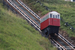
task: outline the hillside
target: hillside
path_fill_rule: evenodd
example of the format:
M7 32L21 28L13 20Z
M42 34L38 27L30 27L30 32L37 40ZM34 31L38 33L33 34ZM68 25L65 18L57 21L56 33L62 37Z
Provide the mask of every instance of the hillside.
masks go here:
M0 50L56 50L55 46L54 48L53 45L51 45L50 41L47 39L41 36L39 32L34 29L31 25L26 22L28 21L21 19L23 18L19 18L19 16L15 14L14 14L9 10L7 10L5 6L4 8L2 5L2 3L0 3Z
M61 25L60 30L61 28L62 32L66 32L67 34L67 36L71 37L75 37L75 19L74 21L75 17L75 2L66 2L63 0L42 0L39 2L37 3L36 1L38 0L33 1L35 0L29 0L31 1L26 0L22 0L25 4L26 2L28 6L32 8L31 9L37 13L39 16L40 14L40 18L41 17L47 13L51 11L56 11L60 13L62 19L63 17L63 19L65 22L64 22L61 21ZM66 22L68 22L69 25L70 23L70 26L66 26L64 25L65 23ZM71 26L74 27L74 31L70 30ZM45 6L47 6L49 9L50 10L46 10ZM41 2L42 4L43 5L40 4Z

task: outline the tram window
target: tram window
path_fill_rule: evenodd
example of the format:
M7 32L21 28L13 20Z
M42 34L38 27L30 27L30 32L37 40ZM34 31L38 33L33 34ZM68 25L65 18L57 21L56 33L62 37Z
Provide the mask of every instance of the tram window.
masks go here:
M58 19L59 19L58 15L57 18Z
M57 19L57 14L56 17Z
M48 19L49 17L49 15L45 16L45 17L41 19L41 23L42 22Z
M56 15L54 15L54 18L56 18Z
M60 19L60 16L58 14L58 19Z
M52 14L50 14L50 18L52 18Z
M53 15L53 18L57 18L57 15Z
M54 14L53 17L54 19Z

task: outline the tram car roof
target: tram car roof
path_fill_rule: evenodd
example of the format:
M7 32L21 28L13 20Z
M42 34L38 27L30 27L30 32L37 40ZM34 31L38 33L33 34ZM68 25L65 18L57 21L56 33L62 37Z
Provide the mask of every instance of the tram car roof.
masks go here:
M50 11L52 12L49 12L42 17L41 18L41 19L50 14L56 15L59 14L61 14L55 11Z

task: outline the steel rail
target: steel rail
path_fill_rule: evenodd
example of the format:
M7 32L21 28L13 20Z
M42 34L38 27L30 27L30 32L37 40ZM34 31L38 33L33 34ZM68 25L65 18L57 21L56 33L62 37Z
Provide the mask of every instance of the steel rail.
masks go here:
M40 26L40 22L31 14L25 9L16 1L18 0L12 0L12 2L16 5L24 12L33 20L36 24Z
M71 50L74 50L74 45L70 43L67 39L65 39L62 35L58 34L58 36L63 42L64 40L64 44L65 43L71 48L73 49Z
M52 38L53 39L49 39L55 44L55 46L61 50L67 50L63 47L62 46L61 44L60 44Z
M65 42L59 37L58 37L56 41L63 47L66 49L64 50L75 50L69 46L71 45L69 45Z
M18 3L25 9L30 13L40 22L40 17L35 13L33 12L35 11L33 11L25 4L20 0L17 0Z
M17 1L21 4L33 14L33 15L37 17L37 19L40 19L40 17L33 11L26 5L20 0Z

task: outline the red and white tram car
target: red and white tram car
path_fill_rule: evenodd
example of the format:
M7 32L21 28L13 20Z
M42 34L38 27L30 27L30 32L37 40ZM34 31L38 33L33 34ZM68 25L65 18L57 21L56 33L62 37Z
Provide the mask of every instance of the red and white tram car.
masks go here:
M56 12L57 11L53 11L51 12L50 12L43 16L40 20L40 28L44 35L45 34L46 36L53 35L56 33L57 35L59 30L60 24L60 13Z

